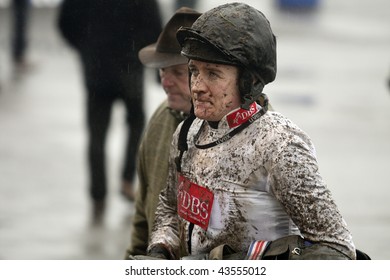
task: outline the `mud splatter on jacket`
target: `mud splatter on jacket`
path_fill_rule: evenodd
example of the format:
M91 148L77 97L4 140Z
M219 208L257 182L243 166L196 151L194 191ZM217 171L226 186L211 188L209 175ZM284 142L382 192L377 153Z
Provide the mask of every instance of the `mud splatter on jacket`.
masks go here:
M187 137L188 151L184 153L181 166L181 175L192 184L202 187L214 195L211 211L203 216L210 215L207 228L195 225L178 215L178 206L183 202L178 192L178 177L174 160L179 154L177 146L178 136L181 126L175 131L170 156L169 175L166 189L161 193L149 250L160 243L168 249L173 257L178 258L183 255L207 253L213 248L221 244L228 244L237 251L247 251L252 240L272 240L291 234L299 234L313 242L322 242L340 251L351 258L355 259L355 249L350 232L319 172L313 144L307 135L291 121L279 113L270 111L229 140L207 149L200 149L195 146L195 141L199 144L206 144L220 139L233 129L229 127L226 115L219 123L216 129L203 120L196 119L191 126Z

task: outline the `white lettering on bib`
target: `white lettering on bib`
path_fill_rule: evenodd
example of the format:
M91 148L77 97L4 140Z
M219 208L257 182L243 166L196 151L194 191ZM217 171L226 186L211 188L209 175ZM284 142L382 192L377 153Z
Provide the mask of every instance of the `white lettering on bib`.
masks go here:
M214 198L214 194L206 188L193 183L183 176L179 174L178 183L177 204L179 216L186 220L199 226L203 229L207 230Z

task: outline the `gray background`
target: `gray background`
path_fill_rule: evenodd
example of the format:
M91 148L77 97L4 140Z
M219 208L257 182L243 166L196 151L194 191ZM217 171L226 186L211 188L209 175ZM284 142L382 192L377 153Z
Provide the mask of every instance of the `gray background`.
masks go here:
M29 54L33 67L28 73L17 75L12 71L9 58L9 30L10 14L6 0L0 0L0 259L122 259L129 241L130 223L133 213L133 205L122 199L119 193L119 172L124 136L123 108L118 105L115 110L109 137L108 153L110 181L108 213L105 226L93 229L89 224L89 202L87 197L85 156L86 138L84 123L84 97L78 59L75 53L64 44L55 29L58 1L35 1L32 15ZM374 259L390 259L390 176L390 93L386 83L390 73L390 2L386 0L334 0L320 1L320 6L315 11L303 13L280 11L272 0L243 1L263 11L270 21L278 40L278 73L276 81L264 88L275 109L289 117L310 135L316 145L320 170L351 230L357 247L368 253ZM147 83L145 108L149 117L165 95L155 81L153 72L146 70ZM197 9L203 12L219 4L234 1L200 0ZM172 15L172 0L159 0L165 21Z

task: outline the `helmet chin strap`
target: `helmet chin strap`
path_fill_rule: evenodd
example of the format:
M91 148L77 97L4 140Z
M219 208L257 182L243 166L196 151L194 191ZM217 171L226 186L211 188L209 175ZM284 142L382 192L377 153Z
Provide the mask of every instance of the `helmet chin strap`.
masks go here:
M188 150L187 136L190 128L192 124L196 117L194 111L194 107L191 101L191 110L189 115L183 122L181 129L179 133L178 144L179 155L175 159L176 168L179 173L182 171L181 166L183 154ZM264 86L261 82L258 82L252 85L252 93L248 94L246 99L244 99L245 103L242 104L241 107L247 110L249 109L249 105L255 101L259 103L262 108L258 116L259 117L264 114L268 111L268 98L266 94L262 93ZM242 125L239 130L233 131L231 137L236 133L237 133L242 129L246 127L246 125ZM207 148L210 146L208 145L203 146L205 147L199 146L201 148ZM248 108L243 107L248 103ZM248 122L247 126L248 125L252 122ZM213 143L210 144L212 147Z
M251 83L250 87L246 87L245 89L240 89L240 93L242 94L242 101L241 108L247 110L249 110L250 105L255 101L258 101L263 94L262 92L264 87L263 83L259 81L255 82L257 83Z

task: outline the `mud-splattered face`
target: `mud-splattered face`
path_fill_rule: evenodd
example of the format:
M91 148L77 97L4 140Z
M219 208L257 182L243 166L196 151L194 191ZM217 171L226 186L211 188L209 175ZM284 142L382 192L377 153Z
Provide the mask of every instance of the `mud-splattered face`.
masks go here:
M191 96L190 91L188 87L188 68L187 64L182 64L161 68L159 71L162 86L167 95L169 107L175 110L184 112L188 114L191 108Z
M191 82L191 91L195 114L198 118L210 121L218 121L229 112L240 106L240 96L238 86L238 68L234 66L210 63L194 60L190 60L189 67Z

